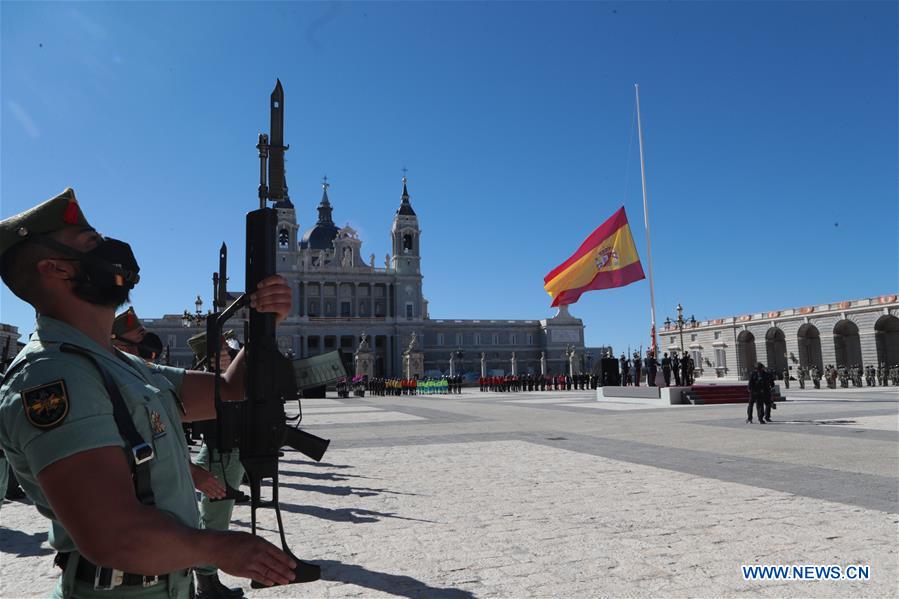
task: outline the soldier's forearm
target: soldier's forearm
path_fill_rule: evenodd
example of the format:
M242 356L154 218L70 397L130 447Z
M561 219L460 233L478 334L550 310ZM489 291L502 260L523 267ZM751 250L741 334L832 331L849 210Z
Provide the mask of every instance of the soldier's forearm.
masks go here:
M185 375L181 390L182 398L186 413L183 419L188 422L215 419L216 415L214 398L215 386L215 375L211 373L189 371ZM234 359L226 372L220 376L220 392L222 401L240 401L244 399L245 373L245 354L243 348Z
M149 575L159 575L213 563L220 541L215 533L195 529L182 525L166 514L152 507L140 506L128 520L124 534L110 535L110 541L98 555L85 555L92 561L103 566L127 572Z
M244 399L245 387L245 377L246 369L245 350L242 348L231 363L226 372L222 374L221 393L223 401L240 401Z

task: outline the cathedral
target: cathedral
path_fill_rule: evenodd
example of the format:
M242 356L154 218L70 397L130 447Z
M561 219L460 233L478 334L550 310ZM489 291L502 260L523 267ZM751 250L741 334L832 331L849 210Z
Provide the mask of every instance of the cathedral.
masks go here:
M489 374L540 373L543 363L548 373L568 372L567 348L574 347L576 370L590 370L599 358L601 349L587 351L584 345L584 324L563 308L555 317L541 320L432 319L422 289L423 280L420 247L421 228L408 191L406 177L390 231L391 252L379 262L373 253L365 258L361 241L353 227L336 227L326 178L315 224L302 233L294 204L286 197L273 205L278 214L277 261L279 274L285 277L294 291L294 312L277 328L282 352L299 359L341 349L347 373L354 372L353 355L364 333L372 353L374 375L400 377L403 373L402 356L414 334L424 358L425 375L457 374L480 375L482 368ZM169 347L172 364L187 365L192 358L185 340L200 330L199 326L172 314L161 319L144 319L148 329L155 331Z

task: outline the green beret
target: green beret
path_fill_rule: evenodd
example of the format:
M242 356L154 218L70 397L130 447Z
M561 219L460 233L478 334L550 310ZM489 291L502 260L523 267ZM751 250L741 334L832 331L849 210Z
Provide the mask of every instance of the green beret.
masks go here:
M0 221L0 257L13 246L34 236L53 233L71 227L76 227L81 229L90 227L83 214L78 203L73 189L68 188L57 196L19 214Z
M206 358L207 352L207 336L206 332L202 332L188 339L187 343L195 355L197 360L202 360ZM228 330L221 335L225 340L237 338L233 330Z
M133 307L129 307L128 309L115 317L112 329L112 338L118 338L127 333L137 330L143 326L136 315Z

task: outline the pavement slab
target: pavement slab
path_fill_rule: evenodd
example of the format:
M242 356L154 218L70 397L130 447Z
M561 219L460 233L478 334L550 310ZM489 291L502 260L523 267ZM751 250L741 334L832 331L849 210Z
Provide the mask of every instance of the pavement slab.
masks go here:
M894 597L899 584L899 394L881 390L869 394L820 391L785 401L776 412L777 426L745 425L745 406L678 406L674 409L621 409L597 407L590 392L495 394L467 390L459 396L330 398L304 403L303 428L333 440L322 464L289 451L281 465L282 511L289 544L296 555L323 566L322 582L251 591L244 581L223 575L228 586L243 586L250 597L794 597ZM0 510L0 597L45 597L56 579L44 521L27 502L5 502ZM870 581L745 581L739 566L746 564L868 564ZM273 510L259 510L261 533L274 541L276 525ZM235 508L235 529L249 527L249 507Z

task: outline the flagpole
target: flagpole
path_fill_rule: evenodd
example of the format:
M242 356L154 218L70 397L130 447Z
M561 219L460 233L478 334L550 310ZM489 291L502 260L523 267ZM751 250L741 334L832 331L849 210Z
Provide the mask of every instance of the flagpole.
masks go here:
M654 352L658 352L655 311L654 294L653 264L652 259L650 229L649 219L644 154L644 145L640 109L639 84L635 84L637 119L642 184L645 231L646 233L649 278L652 344ZM661 377L661 368L657 369L656 384ZM654 356L657 361L658 357Z

